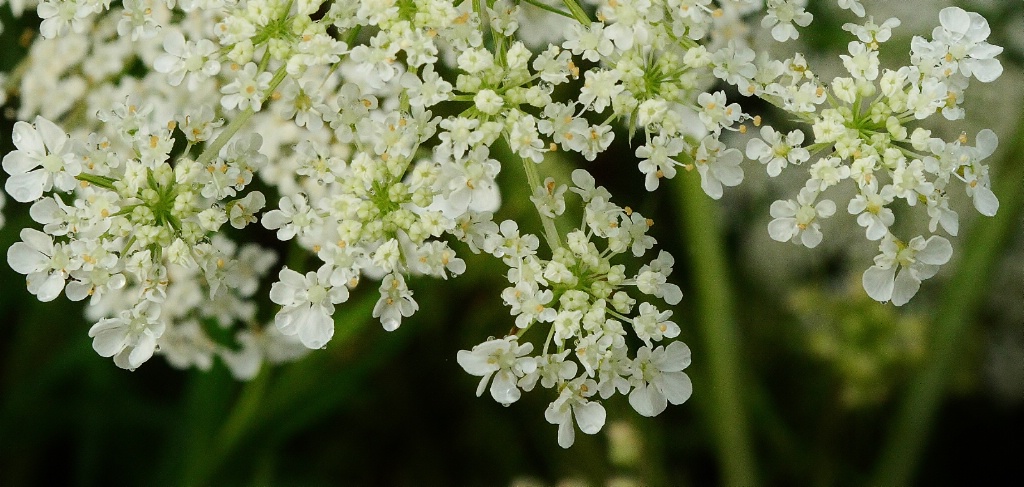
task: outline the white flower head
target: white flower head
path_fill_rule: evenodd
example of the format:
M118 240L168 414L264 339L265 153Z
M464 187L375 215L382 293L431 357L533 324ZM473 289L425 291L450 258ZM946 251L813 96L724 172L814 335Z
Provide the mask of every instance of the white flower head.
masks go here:
M939 236L931 236L926 240L920 236L915 237L908 243L904 243L889 234L882 241L879 248L881 252L874 260L875 264L864 272L862 282L865 290L871 298L883 302L891 300L894 305L901 306L907 303L918 291L923 280L933 276L941 265L949 261L952 254L952 247L948 240Z
M633 374L631 378L633 389L629 396L629 403L641 415L651 417L656 416L666 409L668 403L678 405L686 401L692 395L692 384L688 376L682 371L691 364L690 350L683 342L675 341L665 347L660 346L652 350L649 346L640 347L633 365Z
M770 210L771 216L775 218L768 226L769 234L773 239L781 242L790 241L801 244L809 248L815 248L821 241L823 236L820 230L820 219L827 218L833 215L836 209L834 202L826 199L814 204L819 193L812 188L806 187L800 191L796 200L778 200L772 204Z
M393 331L399 327L402 319L413 315L418 309L418 303L414 300L412 291L407 288L403 274L392 273L385 276L379 289L380 297L374 307L372 314L373 318L379 318L384 329L388 331Z
M311 349L323 348L334 334L334 305L346 301L350 295L346 286L332 286L330 282L333 269L325 265L315 272L308 272L305 276L286 267L279 273L279 281L273 284L269 295L273 302L282 306L275 318L276 327L285 335L298 335L302 344Z
M533 345L529 343L519 344L515 335L503 338L489 340L473 347L472 351L460 350L457 355L457 361L468 374L481 377L476 393L480 397L490 381L490 394L497 402L506 406L517 401L522 396L517 383L522 377L534 373L537 367L536 359L527 356L533 349Z
M568 383L561 390L557 399L549 405L545 412L545 418L549 423L558 425L558 444L563 448L569 448L575 442L575 422L585 434L595 434L601 430L605 423L606 417L606 411L600 403L588 399L598 391L597 383L592 379L581 376Z
M3 169L10 175L5 185L5 190L18 202L30 202L40 198L44 193L54 188L67 192L75 188L77 184L76 178L82 171L81 150L80 145L68 137L66 133L51 121L39 116L32 125L22 120L14 124L12 139L16 150L5 155L2 162Z
M157 347L157 340L162 336L166 326L160 319L160 307L145 300L143 303L131 309L122 311L116 318L103 318L90 329L88 335L93 338L93 348L102 357L113 357L116 365L125 369L134 370L152 356Z

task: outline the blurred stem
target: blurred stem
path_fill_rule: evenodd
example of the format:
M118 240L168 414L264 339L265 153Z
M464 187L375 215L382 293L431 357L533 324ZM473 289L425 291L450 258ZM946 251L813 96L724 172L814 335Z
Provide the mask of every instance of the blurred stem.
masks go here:
M706 355L710 389L702 392L709 395L710 412L724 484L731 486L746 486L757 485L753 453L744 405L740 396L740 358L739 341L725 249L718 218L719 210L700 188L700 178L695 174L682 174L672 181L682 222L680 235L690 252L689 261L694 283L695 304L703 345L696 353Z
M947 285L935 317L931 347L933 359L927 362L910 382L909 389L893 421L889 435L871 485L907 485L913 475L944 393L955 360L959 359L963 349L962 341L989 289L983 284L988 282L1001 252L1012 233L1019 228L1024 199L1021 183L1024 178L1024 167L1019 158L1024 149L1024 117L1020 118L1013 139L1013 145L1007 150L994 178L997 185L993 188L1002 206L995 217L977 219L964 245L964 254L955 273Z
M317 370L311 370L307 365L314 362L322 367L326 352L316 350L322 355L309 357L284 367L270 379L275 366L264 362L259 374L243 386L241 392L216 435L211 441L209 451L194 458L192 463L186 466L185 484L199 486L211 484L211 480L232 456L244 448L241 444L264 424L283 422L282 417L292 419L310 408L319 408L328 411L336 404L332 402L324 402L323 398L333 397L319 389L323 376L317 376ZM370 321L362 318L369 315L378 295L373 292L367 292L343 304L347 312L337 310L334 316L336 331L330 346L336 349L350 342ZM282 403L300 397L304 399L301 403L288 403L288 407L276 407ZM372 360L372 366L364 369L371 370L379 363ZM361 365L357 364L352 368L362 370ZM301 254L293 250L290 255Z
M209 452L205 455L195 457L196 463L185 468L186 479L190 485L200 486L209 484L210 478L217 470L220 465L229 457L260 411L260 406L267 384L270 366L264 365L258 375L243 386L240 395L216 436L212 440Z

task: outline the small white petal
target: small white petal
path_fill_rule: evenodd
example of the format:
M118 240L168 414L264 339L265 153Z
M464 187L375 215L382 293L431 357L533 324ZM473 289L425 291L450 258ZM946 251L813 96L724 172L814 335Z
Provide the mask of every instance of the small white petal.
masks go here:
M786 242L792 239L797 230L795 223L795 219L791 218L779 218L770 222L768 226L768 232L772 239L781 242Z
M901 306L907 303L919 290L921 282L914 274L911 270L903 268L896 276L892 293L892 303L897 306Z
M999 202L996 196L989 188L979 185L974 188L973 199L975 207L982 215L989 216L993 216L997 213L999 206Z
M668 372L663 374L659 384L667 400L674 405L683 404L692 394L692 383L688 375L682 372Z
M953 251L952 247L949 241L942 237L938 236L932 236L927 241L925 247L916 254L916 259L922 263L936 266L944 264L948 262L952 255Z
M594 434L600 431L605 424L606 416L606 411L600 403L590 401L581 405L577 405L573 406L573 411L576 415L576 419L581 431L587 434Z
M43 169L38 169L33 171L26 173L12 175L7 181L5 185L6 190L16 201L25 203L34 201L42 197L48 178L48 174Z
M651 385L645 383L633 389L628 397L630 405L642 416L653 417L661 413L667 406L666 398Z
M8 262L12 269L21 274L27 275L34 272L39 272L47 268L50 259L36 249L24 242L15 242L8 250Z
M871 298L881 302L887 301L891 298L893 291L895 274L896 268L892 267L885 269L878 266L872 266L864 272L862 279L863 286L866 292Z

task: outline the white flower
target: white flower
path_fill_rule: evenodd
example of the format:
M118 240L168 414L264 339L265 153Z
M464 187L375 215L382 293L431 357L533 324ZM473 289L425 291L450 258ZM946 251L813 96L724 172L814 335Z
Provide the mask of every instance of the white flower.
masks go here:
M384 276L379 289L380 297L374 307L372 314L373 318L379 318L384 329L392 332L400 326L402 318L412 316L418 309L418 305L412 297L413 293L408 288L402 275L395 273Z
M788 164L800 164L808 160L810 156L809 152L800 146L804 139L804 134L798 130L792 131L783 138L783 134L775 131L771 126L763 126L760 131L763 139L754 138L749 141L746 148L746 154L748 158L758 160L763 164L767 164L767 171L770 177L778 176Z
M657 258L647 265L640 268L637 274L636 283L639 290L644 293L663 298L667 304L672 305L678 304L682 298L682 293L678 285L667 282L667 277L671 274L675 259L667 252L661 249Z
M892 186L895 191L895 197L904 198L909 206L915 206L919 199L919 196L926 196L933 191L934 185L926 179L924 172L924 162L919 159L914 159L908 164L906 159L901 159L892 173L893 184Z
M491 115L495 115L500 112L504 105L504 101L502 97L492 90L488 89L483 89L474 96L474 103L477 109L486 114Z
M158 340L164 332L166 325L159 320L160 308L148 302L131 309L122 311L116 318L103 318L89 329L88 335L93 338L93 348L101 357L113 357L116 366L133 371L152 356L156 349Z
M858 215L857 220L859 225L866 228L866 237L870 240L879 240L888 234L888 228L893 224L895 219L893 211L885 206L893 201L895 193L891 185L884 186L879 193L877 189L877 183L874 181L861 188L861 192L851 199L848 205L848 212L852 215Z
M571 178L575 186L570 190L580 196L585 204L596 198L600 198L606 201L611 198L611 194L602 186L596 186L596 180L589 172L584 169L576 169L571 173Z
M237 229L241 229L249 224L257 221L255 214L263 208L266 202L265 198L261 192L257 191L252 191L243 198L231 202L228 207L228 218L231 226Z
M69 272L78 268L81 262L74 262L66 245L59 243L55 244L51 237L35 229L25 228L20 233L22 241L14 243L8 250L7 255L9 265L18 273L25 274L27 278L28 290L42 302L52 301L63 291Z
M878 51L869 49L864 43L853 41L848 44L848 48L850 55L839 55L843 62L844 66L853 77L858 79L875 80L879 74L879 66Z
M298 335L302 344L311 349L323 348L334 334L334 305L344 302L350 297L346 286L332 286L330 282L333 269L325 265L315 272L308 272L305 276L286 267L281 270L278 281L272 285L270 293L271 301L283 307L275 317L275 325L283 335Z
M73 279L67 282L65 293L68 298L73 301L80 301L91 296L91 304L95 306L109 291L123 288L126 283L126 278L118 269L118 256L105 247L101 240L74 240L68 246L76 260L81 260L81 265L70 271L70 275Z
M633 327L637 337L644 341L649 347L652 340L659 341L665 338L674 338L680 333L680 329L678 325L668 319L672 316L672 311L660 311L654 306L649 303L645 302L639 306L639 315L633 318Z
M269 85L273 75L268 72L257 73L257 65L251 62L236 72L235 80L221 89L221 93L225 95L221 99L221 105L226 109L235 109L244 110L250 107L257 112L261 109L265 91L269 89Z
M12 139L16 149L3 157L2 168L11 176L5 184L5 189L17 202L30 202L40 198L44 192L49 191L53 188L67 192L75 188L77 184L75 177L81 173L82 168L79 147L62 129L43 117L37 115L34 125L21 121L14 124Z
M545 412L545 418L549 423L558 425L558 444L563 448L569 448L574 442L575 438L574 417L582 432L586 434L596 434L604 425L606 418L606 411L600 403L587 400L597 392L597 383L592 379L581 376L566 384L561 390L557 399L550 404Z
M153 18L153 10L151 0L124 0L122 14L117 26L117 33L122 37L130 37L131 41L135 42L141 39L145 39L153 37L157 32L160 26L159 22Z
M805 27L811 23L813 16L804 10L807 0L767 0L767 14L761 22L762 27L767 28L772 27L771 34L776 41L783 42L792 39L797 39L799 34L793 24Z
M980 162L995 152L998 144L998 139L995 133L987 128L977 134L977 147L964 149L969 165L964 167L964 180L966 184L965 188L968 196L972 197L976 209L985 216L994 216L998 210L999 202L994 193L990 188L989 173L988 167Z
M726 149L724 144L711 134L703 139L697 150L695 159L696 167L701 177L701 187L712 199L719 199L723 194L723 186L736 186L743 181L743 169L739 166L743 159L742 153L737 149L730 148Z
M94 11L94 5L90 2L82 2L55 0L42 0L37 7L37 14L42 21L39 27L40 34L47 39L65 35L70 28L77 33L82 33L89 24L86 20Z
M707 93L701 93L698 97L698 103L702 109L698 114L699 118L703 122L708 130L716 134L720 133L723 127L729 127L741 119L743 114L740 105L736 103L728 104L724 91L718 91L713 94Z
M481 377L476 393L478 397L482 395L489 381L494 377L489 391L496 402L506 406L517 401L522 395L516 383L525 375L534 373L537 367L536 360L532 357L526 357L533 349L532 343L518 344L516 336L510 336L499 339L493 339L474 346L471 351L460 350L457 355L457 361L468 374Z
M485 242L484 250L496 257L502 258L507 262L513 262L526 256L535 254L539 246L539 240L535 235L529 234L520 235L518 225L514 220L505 220L499 226L500 232L491 233Z
M584 75L585 79L584 86L581 88L579 98L580 103L598 113L602 112L611 102L624 88L620 82L620 76L618 72L614 70L598 70L594 71L586 71Z
M564 194L567 189L566 185L557 186L553 178L547 177L542 186L535 188L534 194L530 198L541 214L550 218L554 218L562 214L566 208L566 204L564 198Z
M948 262L952 254L952 247L948 240L939 236L933 236L925 240L921 235L914 238L906 245L889 234L882 241L879 248L881 252L874 260L875 264L864 272L862 282L865 290L870 297L881 302L891 300L894 305L901 306L907 303L918 291L922 280L932 277L937 271L939 266Z
M933 32L934 41L940 50L936 54L956 72L957 68L966 77L975 76L980 82L992 82L1001 75L1003 68L995 56L1001 53L1003 48L985 42L991 32L987 20L978 13L966 11L958 7L946 7L939 12L941 27L936 27ZM916 37L912 47L919 44Z
M411 73L406 73L401 77L402 86L406 88L412 106L425 107L430 107L446 100L450 97L453 86L451 84L440 77L434 70L434 66L430 64L423 69L421 76Z
M284 241L292 239L296 234L301 235L313 232L315 228L320 226L323 220L314 209L309 206L304 195L298 194L293 197L285 196L280 199L279 209L267 212L263 215L262 222L263 226L271 230L277 230L277 238Z
M534 358L536 365L533 371L524 375L517 384L521 388L526 391L531 391L539 380L542 387L551 388L575 377L578 367L577 363L566 359L571 351L567 349L560 353L540 355Z
M576 55L582 55L583 59L594 62L599 61L601 56L609 56L615 51L615 45L604 33L604 24L595 21L588 27L573 21L565 36L566 40L561 47L570 50Z
M641 347L634 362L631 382L633 389L629 396L629 403L639 414L649 417L656 416L666 409L668 402L677 405L686 401L692 395L692 384L689 378L682 370L691 365L690 350L684 343L677 341L665 347L660 346L652 350L647 346Z
M512 113L516 116L510 116L508 121L510 126L508 132L508 141L512 150L516 152L520 157L539 163L543 161L544 154L547 150L543 140L539 136L536 120L532 115L523 115L519 112L513 109Z
M842 160L837 157L825 157L820 159L810 167L809 172L811 177L807 184L819 191L823 191L828 188L837 184L841 181L850 177L851 171L849 166L842 164Z
M892 29L901 25L901 21L897 18L889 18L880 25L874 23L873 18L869 18L863 25L848 23L843 25L843 29L852 33L862 42L870 45L873 44L883 43L889 40L892 34ZM844 1L853 4L853 8L859 7L858 0L839 0L841 7ZM859 16L864 16L862 7Z
M809 248L814 248L820 243L823 237L820 228L819 220L834 215L836 208L834 202L826 199L815 205L813 204L819 193L812 188L806 187L800 191L796 200L777 200L770 206L770 215L775 218L768 226L769 234L774 240L782 242L789 241L802 244Z
M510 306L510 314L516 317L516 326L520 328L526 328L536 321L547 322L553 321L557 313L555 309L545 306L553 299L553 292L548 289L540 290L536 284L528 282L521 282L512 287L506 288L502 293L502 297L506 304Z
M865 15L865 11L863 6L859 0L838 0L838 6L841 8L850 10L859 17L863 17Z
M638 163L638 167L645 176L645 187L647 191L655 191L659 186L661 178L673 178L676 174L676 167L679 163L673 158L680 154L686 145L681 138L670 138L664 135L657 135L646 145L641 146L636 149L635 155L642 160Z

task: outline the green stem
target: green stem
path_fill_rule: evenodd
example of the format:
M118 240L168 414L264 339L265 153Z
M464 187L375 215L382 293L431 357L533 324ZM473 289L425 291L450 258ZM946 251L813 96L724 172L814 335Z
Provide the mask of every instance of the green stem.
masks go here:
M695 392L706 395L713 428L724 485L735 486L747 486L758 485L746 412L740 393L741 388L739 336L734 311L734 300L729 280L728 262L719 224L718 209L700 188L700 181L696 174L682 174L671 182L681 214L680 236L689 250L698 323L703 341L700 354L708 358L702 362L708 366L708 390Z
M117 180L102 176L85 173L81 173L75 177L77 179L99 187L113 191L116 191L114 184Z
M219 152L231 139L247 122L254 115L255 110L250 106L235 118L201 154L195 161L202 165L208 164L217 156ZM275 90L283 80L287 74L285 65L282 65L275 73L271 80L263 102L265 104L269 99Z
M932 359L919 370L911 381L906 394L894 419L871 485L908 485L915 471L946 389L954 364L962 358L963 342L969 326L975 322L978 310L991 287L986 286L1009 238L1019 227L1024 207L1024 193L1021 189L1021 182L1024 178L1024 164L1019 163L1019 156L1024 150L1024 116L1016 129L1013 146L1007 150L995 178L998 184L994 189L1001 203L1001 208L995 217L978 219L966 240L965 252L955 274L947 285L935 317L931 347Z
M563 0L564 5L568 8L573 17L584 26L589 27L592 23L592 21L576 0Z
M191 472L188 481L194 485L207 485L210 479L224 462L228 456L234 452L239 443L261 411L261 404L266 390L269 372L269 367L265 365L256 377L244 385L240 395L211 445L210 451L204 455L195 470Z
M562 247L559 232L558 232L553 219L548 217L541 212L539 207L536 208L541 221L545 239L552 251ZM527 176L528 183L530 187L530 196L538 188L543 188L543 183L540 178L539 172L537 168L537 164L525 158L519 157L522 163Z
M541 9L560 15L570 18L575 18L571 13L565 12L549 5L543 3L537 0L523 0L527 3Z

